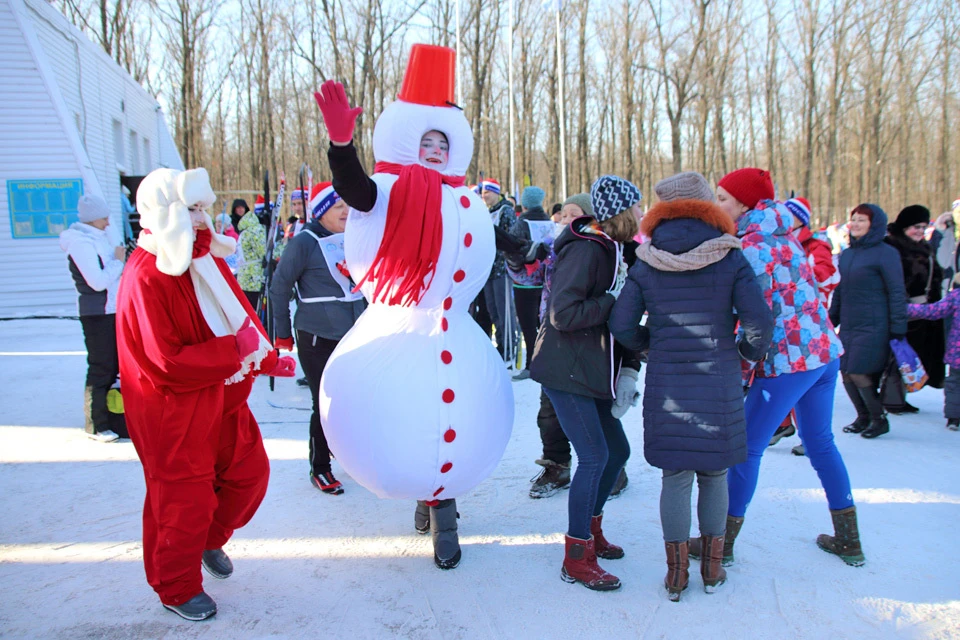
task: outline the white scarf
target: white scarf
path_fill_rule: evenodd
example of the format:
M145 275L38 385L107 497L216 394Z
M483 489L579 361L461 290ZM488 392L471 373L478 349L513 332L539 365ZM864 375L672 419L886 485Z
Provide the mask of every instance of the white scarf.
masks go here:
M221 242L211 242L211 252L190 261L188 268L202 314L209 327L216 337L235 335L249 317L245 309L232 290L214 260L214 250L233 241L228 237L214 234L216 239ZM266 338L258 331L259 342L256 350L244 358L239 370L226 380L226 385L242 381L247 374L256 369L273 348ZM157 240L154 234L141 233L138 239L138 245L156 257L158 251ZM212 222L207 215L208 223L212 229Z

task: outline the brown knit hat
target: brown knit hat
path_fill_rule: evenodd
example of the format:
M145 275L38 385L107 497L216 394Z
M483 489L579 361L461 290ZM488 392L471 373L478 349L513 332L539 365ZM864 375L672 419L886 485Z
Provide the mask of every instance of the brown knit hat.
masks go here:
M654 188L656 194L660 200L665 202L682 199L700 200L710 202L714 202L714 194L706 178L699 173L690 171L677 174L659 181Z

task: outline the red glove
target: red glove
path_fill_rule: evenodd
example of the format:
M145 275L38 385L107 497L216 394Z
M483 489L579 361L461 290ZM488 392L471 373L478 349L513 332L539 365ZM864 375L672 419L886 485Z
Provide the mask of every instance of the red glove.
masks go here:
M294 347L294 341L292 336L287 338L282 338L276 337L274 343L274 347L278 350L284 349L290 351L292 351Z
M278 360L274 368L270 371L263 374L272 377L294 377L296 374L296 363L293 357L289 356L281 356Z
M356 119L363 110L361 106L351 109L342 84L331 79L321 85L320 91L313 94L322 113L323 119L328 132L328 137L332 142L342 145L350 143L353 137Z
M241 328L237 332L235 337L238 352L242 360L257 350L259 343L260 335L258 330L251 325L250 317L247 317Z

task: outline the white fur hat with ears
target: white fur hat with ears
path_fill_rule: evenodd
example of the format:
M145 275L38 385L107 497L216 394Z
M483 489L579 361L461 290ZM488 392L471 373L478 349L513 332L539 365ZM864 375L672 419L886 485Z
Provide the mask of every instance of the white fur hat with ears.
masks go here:
M183 171L168 169L157 169L146 176L138 188L137 201L141 227L151 236L151 249L155 248L158 270L168 275L177 276L184 274L191 264L195 237L190 218L189 207L197 205L207 208L216 201L206 169L199 168ZM236 250L236 242L232 238L215 233L212 219L206 213L206 225L213 235L210 250L212 255L222 258L230 255Z

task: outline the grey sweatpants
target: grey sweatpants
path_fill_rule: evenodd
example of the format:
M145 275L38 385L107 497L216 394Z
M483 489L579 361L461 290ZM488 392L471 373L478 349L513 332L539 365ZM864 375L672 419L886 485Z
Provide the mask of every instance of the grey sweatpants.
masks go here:
M698 486L698 521L701 535L721 536L725 534L728 503L727 480L727 471L663 470L662 486L660 502L661 523L665 542L681 542L689 539L691 526L691 497L693 480L696 475Z

